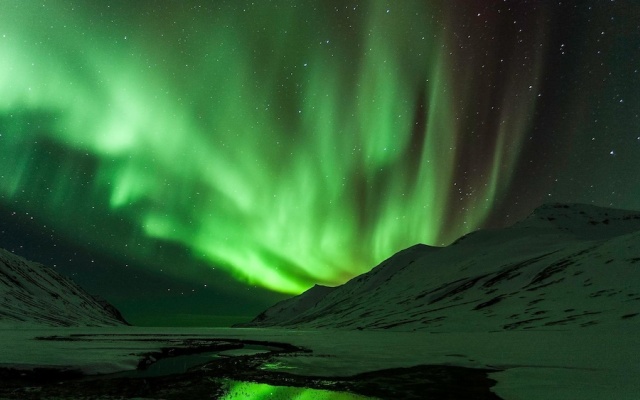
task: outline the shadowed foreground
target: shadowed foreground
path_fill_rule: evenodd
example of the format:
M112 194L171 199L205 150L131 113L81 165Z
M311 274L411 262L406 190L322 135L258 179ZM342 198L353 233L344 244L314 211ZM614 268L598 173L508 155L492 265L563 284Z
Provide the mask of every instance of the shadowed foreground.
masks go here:
M206 352L236 350L257 345L268 346L272 351L242 356L222 356L204 364L167 376L151 376L130 372L126 376L115 374L87 376L77 369L35 368L31 370L0 369L0 399L41 399L45 398L68 399L89 398L114 399L146 397L168 399L202 398L229 399L247 398L258 399L265 395L265 385L245 385L240 393L233 389L243 382L255 382L271 385L266 392L271 400L279 394L286 398L291 390L283 387L296 387L302 390L316 389L347 393L333 395L323 391L321 399L344 399L350 393L382 399L453 399L501 399L489 390L496 382L486 375L494 370L438 365L429 365L389 369L339 377L328 377L297 375L278 371L282 359L309 355L310 350L284 343L265 342L228 339L222 340L210 339L198 341L199 346L192 346L176 348L165 348L145 355L138 365L138 371L145 370L160 360L181 356ZM39 341L85 342L90 339L86 336L66 337L38 337ZM251 387L259 388L263 393L252 393Z
M346 392L382 399L466 399L483 400L502 399L489 390L496 382L487 377L488 370L438 365L391 369L361 374L350 377L309 377L261 370L257 367L265 361L262 356L223 359L178 375L149 378L85 378L72 371L63 372L50 369L42 369L27 373L14 370L4 370L0 372L0 399L41 399L45 398L68 399L94 398L107 399L118 399L138 397L172 399L199 398L223 399L229 390L229 379L266 383L275 386L269 395L278 395L278 386L288 386ZM259 398L250 393L246 393L246 398Z

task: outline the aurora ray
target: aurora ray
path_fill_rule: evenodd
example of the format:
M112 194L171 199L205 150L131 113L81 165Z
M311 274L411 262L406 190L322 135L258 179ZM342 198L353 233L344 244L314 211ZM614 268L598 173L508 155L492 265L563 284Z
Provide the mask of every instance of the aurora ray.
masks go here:
M96 242L107 236L111 252L135 242L140 252L152 253L153 241L177 243L247 283L287 293L298 293L317 283L334 285L364 272L398 250L419 242L440 246L482 226L509 189L537 104L544 53L526 50L544 43L544 26L531 17L528 35L513 36L513 48L504 64L486 37L465 43L468 68L461 69L460 39L448 27L459 23L449 8L439 9L433 2L370 2L365 5L339 3L340 18L328 3L223 4L217 9L187 5L127 13L128 4L71 6L64 1L36 2L4 1L0 6L0 123L3 161L0 165L1 201L26 208L38 201L40 214L70 237L89 236ZM508 36L514 28L497 23L493 33ZM178 265L170 270L178 276L184 273Z

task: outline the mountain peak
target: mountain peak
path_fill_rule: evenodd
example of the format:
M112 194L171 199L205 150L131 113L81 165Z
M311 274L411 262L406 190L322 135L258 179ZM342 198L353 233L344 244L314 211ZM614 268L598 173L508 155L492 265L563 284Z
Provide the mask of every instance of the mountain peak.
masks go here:
M585 239L597 240L610 238L640 230L640 212L602 207L588 204L572 203L549 203L536 208L526 219L514 226L545 227L553 227L558 230Z
M636 300L640 300L637 288L640 284L640 213L578 204L548 204L538 208L529 217L513 226L502 229L479 231L458 244L440 248L417 245L398 252L370 271L324 293L317 287L278 304L264 312L247 326L284 326L300 328L423 330L438 332L582 328L594 325L604 325L612 329L625 329L626 324L640 324L640 315Z
M41 264L29 261L6 250L0 248L0 324L10 324L52 326L111 326L127 324L117 309L104 300L95 297L89 294L69 279L60 275L56 271Z

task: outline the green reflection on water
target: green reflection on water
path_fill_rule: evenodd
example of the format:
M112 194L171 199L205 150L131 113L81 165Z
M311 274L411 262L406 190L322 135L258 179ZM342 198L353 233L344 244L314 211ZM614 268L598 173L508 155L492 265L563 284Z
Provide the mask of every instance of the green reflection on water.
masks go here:
M262 399L277 400L369 400L374 398L349 393L296 387L280 386L249 382L228 381L229 389L227 393L221 400L240 400L253 399L258 400Z

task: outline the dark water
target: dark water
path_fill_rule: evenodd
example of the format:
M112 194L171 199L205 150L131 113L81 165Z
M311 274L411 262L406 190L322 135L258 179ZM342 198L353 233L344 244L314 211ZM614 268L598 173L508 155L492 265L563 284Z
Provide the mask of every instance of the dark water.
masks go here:
M258 400L262 399L277 400L287 400L291 399L304 400L369 400L374 398L343 392L338 392L300 387L278 386L260 383L230 380L226 379L213 379L223 386L224 395L219 400ZM258 345L248 345L240 349L217 351L163 358L152 364L147 369L122 372L111 375L110 378L142 378L157 377L182 374L193 368L203 365L220 358L258 354L273 351L277 348Z
M275 348L266 346L254 345L246 345L241 349L207 352L171 357L163 358L150 365L147 369L139 370L126 371L110 375L109 378L143 378L156 377L186 373L189 369L206 364L214 360L222 357L250 355L268 352L275 350Z
M263 399L274 400L289 400L293 399L300 400L370 400L375 398L353 394L346 392L338 392L297 387L279 386L252 382L234 381L225 381L225 386L227 386L227 393L219 400L259 400Z

